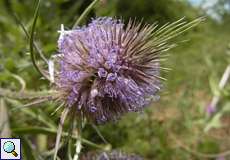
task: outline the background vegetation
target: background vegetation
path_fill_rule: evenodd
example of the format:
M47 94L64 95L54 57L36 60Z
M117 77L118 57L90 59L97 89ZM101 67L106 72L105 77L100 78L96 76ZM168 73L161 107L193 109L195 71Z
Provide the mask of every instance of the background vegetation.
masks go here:
M106 16L122 17L127 21L130 17L150 23L157 22L162 25L167 22L172 22L183 17L189 20L202 16L206 16L206 21L197 27L176 39L181 45L170 51L168 60L164 65L172 69L169 73L163 73L167 80L164 85L160 101L154 104L142 113L133 113L123 118L118 123L112 123L96 128L87 124L83 134L85 138L105 148L119 149L125 152L138 154L148 160L186 160L221 159L230 159L230 117L229 84L221 91L218 86L219 81L225 69L229 63L230 31L230 2L226 0L221 0L207 10L209 14L202 8L202 4L196 7L186 0L131 0L101 0L95 9L91 11L84 23L89 22L91 17ZM26 92L43 92L49 89L49 85L34 69L28 53L29 51L28 39L20 27L15 14L16 14L29 31L31 26L35 4L34 0L0 0L0 7L0 121L1 137L20 137L23 142L23 159L51 159L56 134L55 130L61 113L50 115L57 108L57 104L49 103L34 106L30 108L16 109L24 103L22 91L17 95L5 96L6 90L19 91L21 86L26 85ZM60 24L64 24L66 28L70 28L85 8L90 4L91 0L44 0L41 4L40 13L36 30L36 40L47 58L57 52L57 41ZM210 116L207 112L207 107L214 95L221 97L215 113ZM63 159L67 159L67 144L63 142L59 156ZM99 149L85 144L82 153L92 152ZM98 129L106 140L106 143L97 133Z

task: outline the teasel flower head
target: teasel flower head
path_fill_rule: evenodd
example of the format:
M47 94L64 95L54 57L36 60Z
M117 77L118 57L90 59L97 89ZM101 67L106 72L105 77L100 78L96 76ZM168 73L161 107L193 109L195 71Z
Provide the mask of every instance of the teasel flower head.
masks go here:
M161 80L165 79L160 76L163 69L160 64L165 52L176 44L170 41L172 38L193 26L199 23L200 19L188 23L181 19L171 24L167 24L159 28L157 25L149 25L130 20L126 26L122 20L105 17L101 18L94 19L86 26L80 27L70 30L62 30L58 42L58 47L60 54L59 62L60 66L55 77L56 90L60 93L59 100L64 101L67 107L75 108L77 113L81 113L92 122L97 123L103 123L116 120L124 114L128 112L134 112L141 111L154 100L158 99L161 88Z
M81 157L81 160L143 160L143 158L137 155L133 154L127 154L117 150L114 150L110 152L99 152L101 153L94 152L90 152L86 154Z

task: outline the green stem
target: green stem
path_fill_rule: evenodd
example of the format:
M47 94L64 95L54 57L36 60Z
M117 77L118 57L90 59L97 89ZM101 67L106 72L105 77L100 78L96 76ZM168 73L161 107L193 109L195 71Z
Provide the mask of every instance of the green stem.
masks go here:
M99 1L100 0L94 0L84 11L78 19L74 25L73 28L77 27L82 21L89 13Z
M37 137L37 142L38 150L39 152L43 152L47 150L47 135L42 134L38 134Z
M22 29L28 39L30 39L30 37L29 33L26 28L25 26L16 14L13 14L14 18L15 16L16 21ZM41 50L38 46L36 42L34 40L33 45L34 47L44 62L46 62L47 65L48 63L48 61L44 55Z
M81 117L78 122L77 127L77 135L78 139L76 141L76 145L75 154L73 160L78 160L79 159L80 151L81 153L82 143L82 135L81 137L82 133L82 127L83 129L82 125L83 127L82 122L82 117Z
M35 68L41 75L47 79L49 79L43 72L39 67L36 62L34 52L33 48L34 50L34 34L37 20L38 16L39 9L40 5L40 0L38 0L38 2L35 10L34 17L34 18L31 31L30 36L30 41L29 39L30 43L30 53L32 62Z
M26 99L30 100L28 99L43 98L51 98L54 94L56 92L49 92L51 91L47 92L48 91L38 92L27 91L19 92L15 92L8 89L0 88L0 97L5 97L15 99Z
M12 129L12 133L13 132L20 135L21 133L21 135L30 134L40 134L55 135L57 134L57 130L47 128L39 127L29 127L23 128L19 127L21 128L16 128ZM107 147L96 144L90 141L83 138L81 138L82 143L83 143L90 146L100 149L105 150L107 150ZM69 135L68 133L64 132L62 132L62 137L68 137ZM74 139L79 139L79 137L74 135L70 136Z

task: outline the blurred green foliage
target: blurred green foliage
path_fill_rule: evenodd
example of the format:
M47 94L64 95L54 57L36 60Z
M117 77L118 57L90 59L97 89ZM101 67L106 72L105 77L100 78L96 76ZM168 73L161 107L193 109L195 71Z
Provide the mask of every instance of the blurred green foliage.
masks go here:
M205 108L211 100L213 94L208 82L211 77L215 77L213 84L217 85L223 72L229 61L229 54L226 54L227 47L230 42L230 32L227 26L228 22L227 20L220 24L208 17L205 22L177 39L180 42L178 47L170 51L168 61L162 64L173 69L168 73L163 73L168 80L165 83L165 89L162 93L160 101L154 104L142 113L136 113L130 114L114 124L109 124L98 127L104 137L113 147L127 152L139 154L146 159L152 160L154 159L158 160L217 159L215 158L207 158L209 155L230 149L230 143L229 139L230 127L229 110L223 113L219 120L222 125L219 129L212 129L208 132L204 132L204 128L214 119L206 117ZM13 74L20 76L25 82L27 91L45 91L49 89L49 84L44 80L40 76L33 67L28 53L29 51L28 40L15 18L15 13L19 18L29 31L31 26L35 5L35 1L31 0L0 0L0 87L18 91L21 85L18 80L14 78ZM55 130L57 126L60 112L53 116L50 115L58 106L52 103L48 103L40 105L27 109L14 110L14 108L22 105L25 101L19 101L8 98L4 98L4 105L0 106L6 108L9 116L9 125L13 137L18 137L22 138L24 159L50 159L55 140L55 132L51 131L41 130L47 127ZM188 2L184 0L160 0L156 1L152 0L135 0L131 1L123 0L101 0L94 10L90 12L84 23L87 23L91 17L100 16L114 16L124 18L126 22L130 17L150 23L159 22L161 25L167 22L171 22L180 18L185 17L189 20L205 15L204 11L194 7ZM86 0L43 0L41 4L40 13L36 30L36 41L44 53L47 58L57 53L57 45L58 31L62 23L67 28L71 28L80 14L88 5L92 1ZM91 125L87 124L83 134L85 138L98 144L104 145L103 140L97 134ZM228 105L229 109L229 86L226 86L219 105L220 111ZM66 155L68 145L64 144L61 149L60 154L63 159L68 159ZM95 150L95 148L84 145L83 152ZM225 18L230 17L228 14L224 14ZM230 156L226 156L225 159L230 159Z

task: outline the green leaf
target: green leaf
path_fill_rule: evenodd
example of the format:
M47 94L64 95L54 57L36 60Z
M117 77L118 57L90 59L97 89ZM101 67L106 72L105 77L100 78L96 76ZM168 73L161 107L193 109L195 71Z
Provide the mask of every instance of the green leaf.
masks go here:
M220 94L220 91L219 87L218 82L214 76L212 76L209 78L209 82L212 93L216 96L220 96L221 92Z
M220 128L222 126L221 123L220 118L221 120L222 114L221 112L220 112L216 114L206 126L204 130L206 132L208 132L210 129L215 128Z
M217 153L219 152L219 148L218 143L213 140L205 139L203 142L198 145L198 148L199 152L206 153Z
M223 106L222 111L223 113L230 112L230 102L228 102Z
M22 141L22 147L25 154L23 155L29 160L36 160L36 157L33 149L32 148L33 143L32 145L30 141L26 136L20 136L20 138Z

